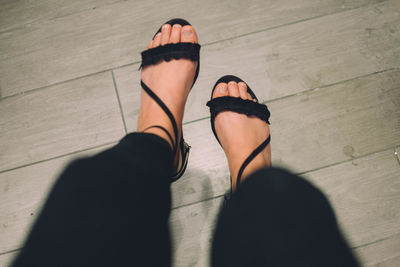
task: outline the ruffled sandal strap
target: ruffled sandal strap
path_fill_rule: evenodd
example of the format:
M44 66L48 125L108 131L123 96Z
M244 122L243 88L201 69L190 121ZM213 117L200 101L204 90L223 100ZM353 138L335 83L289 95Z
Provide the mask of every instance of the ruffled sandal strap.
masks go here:
M199 57L200 45L193 43L178 43L174 44L168 44L160 46L146 50L141 53L142 57L142 62L139 69L149 65L155 64L162 60L164 60L168 62L173 59L182 59L180 58L188 59L194 61L198 61Z
M214 125L214 121L217 114L224 111L232 111L249 116L255 116L259 118L269 124L270 111L268 109L266 105L251 101L252 100L243 100L242 98L227 96L215 98L207 102L207 106L210 108L211 118L211 123L213 132L218 142L220 142L216 133Z
M197 60L197 67L192 86L193 86L197 79L199 74L200 66L200 50L201 46L196 43L178 43L174 44L168 44L149 49L141 52L142 58L142 62L139 68L139 70L144 67L157 64L158 62L163 60L168 62L173 59L177 59L176 60L184 58L196 62Z

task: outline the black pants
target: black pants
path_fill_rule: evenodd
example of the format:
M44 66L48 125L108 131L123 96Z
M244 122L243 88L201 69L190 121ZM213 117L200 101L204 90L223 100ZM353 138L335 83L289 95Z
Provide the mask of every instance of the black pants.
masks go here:
M171 173L172 159L171 149L166 141L152 134L134 133L128 135L116 146L93 157L78 160L70 164L59 178L50 194L46 203L27 240L25 247L12 266L170 266L171 258L171 249L168 222L171 205L171 197L169 177ZM258 171L245 180L220 213L214 237L211 262L215 266L358 266L350 250L338 228L332 208L323 194L308 182L283 170L271 168Z

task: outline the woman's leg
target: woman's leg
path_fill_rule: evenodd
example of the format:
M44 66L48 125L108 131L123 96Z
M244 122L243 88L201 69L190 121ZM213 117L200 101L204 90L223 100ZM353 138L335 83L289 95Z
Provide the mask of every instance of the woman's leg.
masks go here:
M14 266L129 266L137 264L141 266L168 266L170 261L170 240L168 228L168 219L171 205L170 186L170 176L172 169L172 154L168 142L154 134L133 133L122 139L118 145L95 156L74 161L65 170L56 183L23 249Z
M323 193L304 179L281 169L270 168L260 170L249 176L240 186L221 211L215 233L212 255L212 266L278 266L282 267L302 266L306 267L321 266L359 266L338 227L333 210Z
M266 169L271 163L271 144L267 145L246 167L241 178L242 183L238 184L237 177L242 164L255 149L269 137L269 127L267 123L258 117L245 115L230 111L224 111L217 114L214 121L216 134L227 157L232 181L233 195L221 212L215 234L212 253L212 266L291 266L358 266L338 228L333 211L324 195L308 182L301 178L279 169ZM222 82L217 85L213 94L213 98L228 96L254 101L253 97L248 93L246 83L231 81L227 84Z
M167 221L169 216L171 203L170 196L170 183L179 161L179 149L173 156L171 148L180 143L184 107L196 73L197 62L186 59L173 59L168 62L162 60L151 65L143 66L141 76L142 80L163 103L167 106L176 122L176 129L171 125L171 120L164 109L146 92L142 91L137 130L142 133L129 134L115 147L93 157L76 161L68 166L59 179L49 197L40 216L33 229L21 254L13 266L169 266L171 256L169 235ZM167 25L147 44L147 49L155 48L162 45L177 43L198 43L197 34L191 25ZM178 139L169 138L176 132ZM165 131L153 126L161 126Z

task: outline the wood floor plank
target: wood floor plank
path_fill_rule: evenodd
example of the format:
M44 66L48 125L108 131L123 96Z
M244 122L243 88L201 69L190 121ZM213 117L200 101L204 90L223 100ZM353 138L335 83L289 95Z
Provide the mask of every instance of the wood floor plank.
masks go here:
M242 30L247 30L254 27L266 24L274 27L277 23L284 24L314 16L319 16L349 9L355 8L364 5L380 2L376 0L359 0L346 3L338 3L331 0L319 1L302 1L301 4L290 1L283 1L278 5L271 1L253 1L250 3L246 3L246 9L243 9L243 3L237 1L233 2L221 1L214 3L214 7L219 13L206 14L209 18L225 24L224 26L234 29L236 34L243 34ZM57 18L71 15L93 9L100 8L105 5L114 4L122 0L92 0L82 1L72 0L68 1L62 0L52 1L48 0L40 1L12 0L2 0L0 3L0 32L7 31L17 28ZM169 8L169 12L179 12L183 15L193 15L192 7L194 3L176 0L164 5L153 1L155 6L157 4L161 9ZM246 11L246 16L252 16L251 21L243 17L233 17L239 14L239 11ZM234 18L240 20L240 24L235 27L229 23ZM143 1L134 0L137 5L143 5ZM232 32L228 33L219 33L223 36L231 36ZM163 15L167 14L160 10L155 11L153 7L152 12L159 12ZM276 13L280 11L283 16L277 17ZM202 2L209 5L208 10L212 7L211 2L207 3ZM267 10L270 16L263 16ZM117 8L112 5L107 8L112 9ZM179 8L179 10L173 10L173 8ZM282 10L281 6L287 7Z
M92 155L101 151L109 147L109 144L107 146L89 150L82 152L17 169L8 172L0 173L0 237L0 253L2 253L21 248L24 239L29 230L32 223L36 218L47 195L58 175L65 167L67 163L76 158Z
M139 61L140 53L161 23L172 17L183 17L189 19L197 29L202 43L205 44L277 26L362 6L377 3L383 0L356 0L346 4L333 0L318 0L302 1L301 6L297 0L281 0L278 5L272 1L255 0L250 4L239 1L232 2L231 0L217 1L208 0L200 2L194 0L188 1L141 1L120 1L114 4L100 7L49 20L42 20L27 26L0 33L0 61L1 95L3 97L57 83L75 78ZM393 16L389 13L384 16L369 12L379 24L383 21L390 25ZM304 62L298 61L283 63L288 66L285 72L294 65L298 67ZM215 47L217 50L230 44L230 40ZM226 71L225 65L220 65L219 58L217 68ZM362 24L377 26L368 20ZM329 32L333 26L327 27L319 26ZM277 51L271 51L273 61L273 55ZM377 33L382 32L378 26ZM361 34L351 30L355 35ZM209 61L205 66L213 63ZM334 20L335 24L340 20ZM244 54L249 50L243 50Z
M400 233L391 237L375 243L361 247L357 248L354 250L357 255L361 259L363 266L368 267L396 267L400 266Z
M357 247L375 242L392 236L400 233L400 186L400 182L399 178L400 168L392 149L378 153L362 158L320 170L311 172L306 174L307 178L323 190L328 197L336 211L337 217L340 225L346 234L352 247Z
M218 213L223 200L224 198L220 197L215 199L209 200L173 210L170 217L170 225L173 248L173 266L177 267L196 266L200 267L209 266L210 247Z
M208 110L205 104L209 99L212 86L221 75L232 74L242 77L256 93L261 101L270 100L298 93L309 89L316 88L395 67L400 67L400 32L396 24L400 23L400 17L392 6L391 2L386 2L369 7L366 7L309 21L216 43L202 48L200 74L197 84L193 87L186 105L185 122L191 121L208 116ZM125 113L129 115L127 120L128 128L134 129L135 125L135 120L139 107L138 103L140 75L136 65L119 69L114 71L117 84Z
M356 157L396 146L400 141L400 71L390 71L357 79L304 94L280 100L269 104L271 112L271 129L273 158L276 163L291 167L298 172L308 171Z
M26 27L31 27L32 25L45 20L49 20L70 15L84 11L97 8L106 4L114 3L121 0L96 0L76 1L56 0L58 1L50 0L35 1L19 0L10 0L12 1L2 0L0 3L0 32L9 31L13 29L25 26Z
M97 146L116 141L124 135L124 129L112 78L110 73L103 73L70 82L4 99L0 101L0 171L6 170Z

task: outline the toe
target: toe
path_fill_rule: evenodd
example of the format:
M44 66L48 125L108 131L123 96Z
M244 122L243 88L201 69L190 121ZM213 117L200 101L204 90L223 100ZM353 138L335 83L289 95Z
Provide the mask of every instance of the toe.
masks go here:
M247 100L253 100L252 96L248 93L247 94Z
M152 47L154 48L160 46L161 41L161 37L162 35L160 31L159 33L157 33L152 42Z
M228 95L228 85L225 83L219 83L216 87L213 94L212 98L214 98L226 96Z
M150 40L150 41L146 47L146 50L150 49L151 47L152 49L152 40Z
M197 43L197 37L195 32L192 26L188 25L184 25L186 26L182 27L181 36L181 42Z
M164 45L168 43L170 38L171 30L171 25L167 24L164 24L162 27L161 34L162 32L161 37L161 45Z
M239 82L238 85L239 89L239 93L240 97L244 100L247 100L248 99L247 92L247 87L245 83L243 82Z
M237 83L233 81L230 81L228 84L228 88L229 96L236 97L240 97L239 88Z
M170 38L169 43L179 43L181 38L181 32L182 26L179 24L174 24L172 28Z

